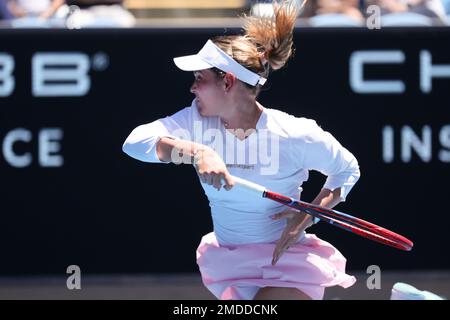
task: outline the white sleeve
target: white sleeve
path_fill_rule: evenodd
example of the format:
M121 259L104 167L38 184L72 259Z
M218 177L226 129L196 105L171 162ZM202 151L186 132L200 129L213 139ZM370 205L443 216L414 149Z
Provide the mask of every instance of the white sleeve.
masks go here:
M193 109L192 107L187 107L172 115L137 127L132 131L125 141L122 148L125 153L138 160L146 162L159 163L163 163L158 157L156 151L156 145L162 137L171 137L175 139L179 138L185 140L191 140Z
M322 187L333 191L338 188L341 188L341 201L344 201L352 188L358 180L360 176L360 172L358 162L354 155L345 148L329 133L320 128L314 120L305 119L302 125L307 131L294 139L297 149L300 153L301 164L304 169L318 171L327 176L326 182Z

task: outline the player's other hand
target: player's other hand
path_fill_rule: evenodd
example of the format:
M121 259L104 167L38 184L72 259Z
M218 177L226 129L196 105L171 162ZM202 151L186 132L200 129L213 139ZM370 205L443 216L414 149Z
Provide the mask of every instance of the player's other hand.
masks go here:
M287 249L293 244L297 242L300 236L305 229L312 225L312 221L311 216L305 213L290 208L286 210L271 216L271 219L277 220L282 219L287 219L287 223L285 228L280 239L277 241L275 249L273 253L272 265L275 265L280 258Z

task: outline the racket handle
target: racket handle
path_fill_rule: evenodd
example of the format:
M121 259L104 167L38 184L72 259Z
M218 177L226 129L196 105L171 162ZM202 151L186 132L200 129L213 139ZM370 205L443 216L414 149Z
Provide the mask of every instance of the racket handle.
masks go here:
M260 185L246 180L235 176L231 176L231 177L235 183L235 187L237 186L241 189L243 189L257 195L261 197L263 197L264 193L266 190L266 188Z

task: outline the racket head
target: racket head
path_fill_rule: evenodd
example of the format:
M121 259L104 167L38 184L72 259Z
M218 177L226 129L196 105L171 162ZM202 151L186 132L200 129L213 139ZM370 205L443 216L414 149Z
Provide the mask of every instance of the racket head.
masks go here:
M413 242L405 237L390 230L367 221L335 210L322 207L291 198L271 191L266 190L263 196L295 209L305 212L330 224L360 236L382 244L386 245L405 251L410 251L413 246Z

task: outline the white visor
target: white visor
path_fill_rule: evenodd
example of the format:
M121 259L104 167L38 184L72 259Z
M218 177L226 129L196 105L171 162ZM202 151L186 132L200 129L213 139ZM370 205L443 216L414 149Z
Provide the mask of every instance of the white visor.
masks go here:
M260 85L264 85L266 79L251 71L244 67L223 51L210 40L209 39L202 49L195 55L177 57L173 59L177 67L185 71L197 71L215 67L223 71L232 73L240 80L253 86Z

